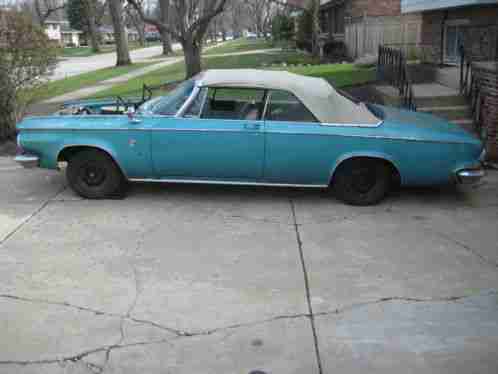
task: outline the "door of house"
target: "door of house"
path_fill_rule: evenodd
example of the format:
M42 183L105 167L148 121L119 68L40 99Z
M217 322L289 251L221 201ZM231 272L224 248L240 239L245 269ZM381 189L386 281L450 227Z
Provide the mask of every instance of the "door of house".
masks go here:
M460 59L460 47L463 43L463 34L461 25L446 25L445 50L445 62L453 64L458 63Z

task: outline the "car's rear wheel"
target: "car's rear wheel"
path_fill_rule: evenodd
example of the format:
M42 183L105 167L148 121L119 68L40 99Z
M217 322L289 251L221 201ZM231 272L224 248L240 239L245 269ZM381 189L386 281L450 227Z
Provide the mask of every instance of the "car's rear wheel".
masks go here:
M391 171L388 165L383 161L370 158L354 158L356 159L347 160L340 164L334 175L332 188L337 198L349 204L363 206L376 204L386 197L389 191L392 178Z
M90 149L76 153L68 162L66 174L69 185L76 193L85 198L92 199L97 199L110 198L119 194L124 183L122 174L113 160L104 152L97 150Z

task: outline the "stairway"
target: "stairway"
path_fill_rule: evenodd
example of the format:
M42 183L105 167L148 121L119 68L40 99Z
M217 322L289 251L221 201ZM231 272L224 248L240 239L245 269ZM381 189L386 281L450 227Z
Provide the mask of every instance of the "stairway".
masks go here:
M463 97L457 89L438 83L421 83L412 85L414 97L414 101L418 112L430 113L439 117L444 118L458 126L460 126L471 132L475 132L470 106L465 97ZM377 91L383 98L386 105L399 106L399 98L398 91L390 86L381 86L375 86Z

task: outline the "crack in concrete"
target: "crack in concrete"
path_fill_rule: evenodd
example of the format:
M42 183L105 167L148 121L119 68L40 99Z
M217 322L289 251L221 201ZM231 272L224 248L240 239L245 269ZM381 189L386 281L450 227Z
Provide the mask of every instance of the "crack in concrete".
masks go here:
M125 344L114 344L100 347L89 350L87 350L77 354L69 356L50 359L30 360L8 360L0 361L0 365L18 365L22 366L33 365L64 364L69 362L76 363L81 362L87 366L100 370L104 370L105 367L84 361L83 359L94 354L104 352L106 353L116 349L122 349L131 347L165 343L169 342L174 339L162 339L158 340L144 341Z
M57 306L69 308L77 310L84 312L91 313L98 316L99 315L116 318L123 318L127 320L141 324L149 325L169 332L175 335L182 336L188 335L185 332L159 324L149 320L139 319L116 313L111 313L100 310L82 306L71 304L67 302L62 302L52 301L34 298L29 298L17 296L9 294L0 294L0 298L9 299L17 301L27 302L32 303L37 303Z
M323 372L317 333L316 329L315 322L311 300L311 293L308 274L303 251L303 243L301 237L297 220L295 205L292 199L293 198L289 198L290 207L291 207L292 216L296 238L298 249L300 261L302 268L303 273L307 304L309 313L308 317L310 321L313 337L315 353L318 367L319 374L322 374Z
M352 304L341 308L337 308L329 311L322 312L318 312L313 315L317 316L336 315L343 314L349 311L372 305L376 305L384 303L395 302L397 301L415 303L433 303L456 302L476 295L465 295L463 296L453 296L438 298L419 298L396 296L388 297L384 297L376 300L357 303Z
M199 337L212 335L240 328L251 327L283 320L287 320L304 318L311 319L318 316L335 315L342 314L355 309L378 304L401 301L415 303L456 302L476 295L466 295L464 296L453 296L438 298L424 298L402 297L398 296L386 297L367 302L353 304L342 308L338 308L327 312L318 312L313 314L307 313L288 315L281 315L262 320L225 326L202 331L192 332L186 332L178 330L174 330L175 336L171 338L152 340L123 344L122 341L115 344L100 347L84 351L78 354L59 358L35 360L12 360L0 361L0 365L32 365L63 364L69 362L77 363L81 362L94 372L100 374L104 371L109 361L111 352L116 349L122 349L137 346L144 346L148 345L170 343L177 340L192 337ZM74 308L83 311L103 315L118 317L124 317L120 315L102 312L95 313L94 309L74 306L66 303L51 303L46 301L40 301L46 304L52 304ZM106 358L103 366L98 365L83 360L84 358L104 351ZM132 318L128 318L129 320L150 325L162 329L166 327L151 321L146 321ZM2 297L19 301L40 302L39 300L22 298L10 295L0 295ZM492 290L489 294L498 295L498 291Z
M0 247L2 246L12 237L18 232L35 217L43 211L46 207L50 203L55 199L68 187L64 185L61 189L56 192L53 196L49 198L45 201L33 212L21 222L11 231L0 240Z
M430 230L433 232L437 235L464 249L470 253L476 256L482 261L486 264L498 268L498 263L481 254L475 250L471 247L463 243L444 233L433 230Z

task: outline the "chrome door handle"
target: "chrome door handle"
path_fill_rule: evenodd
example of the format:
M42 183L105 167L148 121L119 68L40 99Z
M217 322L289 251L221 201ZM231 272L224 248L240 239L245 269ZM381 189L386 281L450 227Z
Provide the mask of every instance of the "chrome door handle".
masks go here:
M261 126L260 124L251 123L247 123L245 124L244 125L244 129L249 130L258 130L262 127Z

